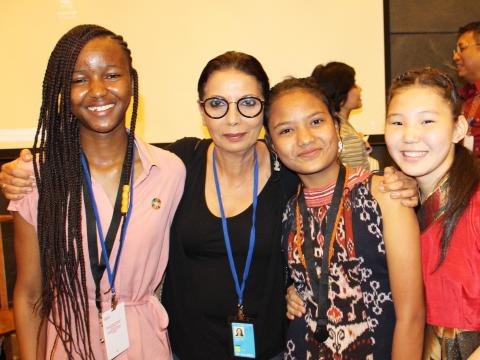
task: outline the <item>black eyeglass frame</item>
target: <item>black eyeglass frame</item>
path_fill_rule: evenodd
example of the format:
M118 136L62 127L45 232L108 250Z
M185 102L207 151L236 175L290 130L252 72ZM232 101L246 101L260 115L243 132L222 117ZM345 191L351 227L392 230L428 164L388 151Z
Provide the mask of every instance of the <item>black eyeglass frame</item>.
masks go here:
M198 102L202 107L204 111L207 116L213 119L219 119L225 117L229 111L229 107L231 103L236 103L237 111L243 116L249 118L253 118L259 115L263 110L265 101L255 96L246 95L242 97L236 101L230 101L230 102L225 99L221 97L213 96L215 97L210 97L204 100L198 100ZM208 112L205 107L205 103L213 99L217 100L222 101L227 104L225 113L221 116L211 116ZM260 108L258 112L254 115L245 115L240 109L239 103L246 99L254 99L260 102Z

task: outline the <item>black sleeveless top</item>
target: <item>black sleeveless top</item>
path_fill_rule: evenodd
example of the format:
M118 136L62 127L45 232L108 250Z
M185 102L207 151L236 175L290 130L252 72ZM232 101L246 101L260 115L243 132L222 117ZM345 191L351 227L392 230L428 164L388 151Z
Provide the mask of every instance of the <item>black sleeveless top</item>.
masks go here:
M231 359L231 331L227 323L228 317L236 314L237 296L228 261L221 221L209 211L205 199L206 156L211 140L201 140L194 138L183 138L168 148L184 161L187 171L185 190L172 225L170 255L162 298L170 319L168 330L173 351L181 360L198 359ZM285 326L285 262L281 250L281 225L282 213L288 199L292 195L298 180L296 176L282 168L281 172L274 171L258 197L255 247L251 266L245 289L244 302L247 315L255 317L255 335L257 359L268 359L283 351ZM232 250L238 275L243 273L248 247L252 215L252 205L243 212L227 219Z

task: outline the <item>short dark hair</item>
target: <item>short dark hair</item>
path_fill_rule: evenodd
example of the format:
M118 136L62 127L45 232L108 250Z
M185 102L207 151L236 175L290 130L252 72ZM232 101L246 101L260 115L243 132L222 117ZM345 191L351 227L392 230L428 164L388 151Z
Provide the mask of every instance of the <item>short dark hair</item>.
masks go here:
M480 36L480 21L475 21L477 22L472 22L463 26L461 26L458 30L457 39L464 34L468 32L473 32L476 38Z
M210 60L204 68L199 78L197 88L199 99L203 101L205 85L212 73L222 70L233 69L243 72L248 75L254 76L260 84L262 89L262 94L265 100L267 99L269 88L269 80L267 75L260 62L256 58L251 55L240 52L233 51L229 51Z
M317 82L312 77L302 78L297 78L291 77L275 85L270 91L265 107L264 127L268 135L269 132L268 125L268 121L270 114L271 106L277 98L286 93L296 90L303 90L311 94L319 99L326 105L333 120L338 124L339 122L334 109L333 104L329 97L325 93Z
M332 101L336 112L339 112L341 107L347 99L349 91L355 86L355 70L350 66L341 62L331 62L324 65L317 65L313 71L311 76L317 81L325 93Z

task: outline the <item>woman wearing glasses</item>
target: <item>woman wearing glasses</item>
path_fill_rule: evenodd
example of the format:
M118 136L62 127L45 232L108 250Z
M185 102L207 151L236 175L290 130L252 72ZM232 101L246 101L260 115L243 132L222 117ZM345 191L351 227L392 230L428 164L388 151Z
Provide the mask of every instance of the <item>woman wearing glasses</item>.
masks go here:
M229 359L232 355L262 359L279 359L283 350L285 323L285 265L280 249L281 221L284 206L296 187L297 178L280 165L274 154L270 153L265 143L257 140L262 128L264 103L269 91L268 77L258 60L246 53L228 52L211 60L202 71L198 83L199 107L203 121L211 135L211 139L184 138L172 144L169 149L183 160L187 171L184 193L172 225L169 263L163 291L163 302L169 315L169 334L174 357L184 360L195 359ZM389 188L396 196L403 197L412 206L416 205L416 184L393 174ZM3 167L0 176L1 187L8 198L15 198L20 190L12 185L26 182L13 177L15 162ZM236 328L241 328L245 336L240 339L234 337Z
M281 359L284 343L285 319L285 262L280 250L281 222L282 212L298 181L297 177L281 166L275 154L271 153L265 143L257 140L262 127L264 104L269 92L268 77L258 60L246 53L228 52L211 60L202 71L198 83L199 106L204 124L211 135L211 139L186 138L173 144L170 149L184 161L187 169L187 178L183 197L176 214L171 232L172 240L163 300L170 317L169 332L174 354L181 359L227 359L233 355L263 359ZM241 325L245 335L238 344L232 331ZM253 345L254 352L249 352L248 345Z
M228 52L211 60L201 73L198 83L199 107L203 121L212 139L185 138L174 143L169 149L178 155L186 165L188 177L183 197L175 217L171 232L172 238L169 267L164 289L163 300L170 318L169 331L174 353L181 359L227 359L233 353L233 335L230 320L234 319L241 325L241 312L252 325L255 356L259 359L279 358L283 348L284 320L285 316L283 263L280 247L281 212L288 195L293 191L297 180L282 169L276 172L271 165L276 163L265 144L257 141L263 122L263 105L269 90L268 78L260 63L252 56L236 52ZM228 262L230 248L233 261Z

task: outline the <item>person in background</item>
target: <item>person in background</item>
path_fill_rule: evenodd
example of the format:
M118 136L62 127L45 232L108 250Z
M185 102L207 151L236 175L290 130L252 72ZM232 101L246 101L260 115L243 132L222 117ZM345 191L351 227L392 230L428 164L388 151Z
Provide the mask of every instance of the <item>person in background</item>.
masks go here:
M478 158L480 157L480 21L476 21L468 24L459 28L458 32L456 45L453 51L453 61L459 76L468 84L460 90L460 94L464 100L463 113L466 118L470 128L469 132L464 142L465 146L473 151L474 155Z
M287 201L294 192L299 179L280 164L276 155L270 152L264 141L258 141L264 118L264 102L268 99L269 81L263 68L254 56L230 50L210 60L204 68L198 80L198 109L212 139L185 138L172 143L168 149L178 155L187 168L184 194L172 224L169 263L162 298L169 316L169 336L175 358L183 360L231 359L233 352L232 345L232 320L242 317L254 319L253 332L256 359L278 359L283 357L285 327L285 265L280 246L282 214ZM1 189L7 198L19 198L32 187L27 173L18 168L19 159L3 166L0 175ZM416 182L388 168L389 176L380 187L409 206L416 206Z
M418 224L413 209L402 206L400 202L379 191L378 185L383 179L361 168L346 167L338 160L339 126L330 102L314 80L291 78L272 87L266 109L267 130L272 142L272 148L286 167L297 173L302 183L288 203L283 218L282 244L287 257L291 279L305 306L304 314L290 322L284 359L420 359L422 351L424 324L423 288Z
M461 101L450 78L436 69L424 68L405 72L393 81L389 95L385 131L385 139L390 155L405 174L415 177L420 187L421 205L419 216L421 230L422 262L426 296L426 315L425 360L480 359L480 168L478 162L467 149L459 144L467 132L468 126L465 116L461 115Z
M361 88L355 81L355 70L350 66L341 62L331 62L325 65L320 65L316 66L311 75L320 85L323 90L333 103L335 114L340 120L340 129L341 143L339 148L341 161L348 166L353 167L361 167L367 170L370 169L369 159L370 145L363 139L363 135L355 130L349 120L350 113L354 110L362 107Z
M104 329L121 332L128 339L118 344L119 358L143 359L154 358L169 359L171 354L167 333L168 316L153 292L163 277L168 257L169 231L183 188L185 169L179 158L168 152L144 143L135 134L138 99L138 79L127 44L122 37L102 27L94 25L79 25L64 34L51 53L44 79L41 110L33 149L37 157L24 170L34 169L36 187L24 197L11 201L8 208L14 214L14 239L17 273L14 294L14 314L21 359L110 359L113 355L109 349L114 341ZM133 96L133 107L130 129L126 129L126 113ZM153 198L161 199L161 209L154 209L150 204ZM114 325L107 323L110 316L119 320Z

